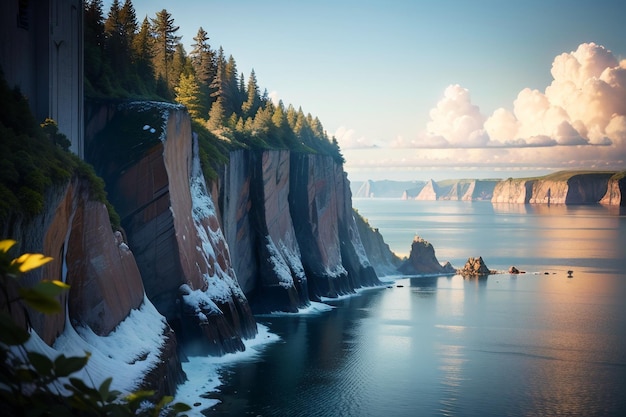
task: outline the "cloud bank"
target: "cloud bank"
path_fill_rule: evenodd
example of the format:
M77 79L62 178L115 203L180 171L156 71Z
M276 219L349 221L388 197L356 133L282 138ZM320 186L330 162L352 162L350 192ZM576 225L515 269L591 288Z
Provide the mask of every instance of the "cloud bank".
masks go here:
M374 155L368 154L366 148L371 145L363 137L356 140L354 133L344 129L337 137L343 150L348 148L346 169L369 170L383 166L401 169L460 167L465 169L520 170L595 169L618 170L626 169L626 59L619 62L608 48L593 43L583 43L573 52L561 54L554 59L551 70L553 81L543 91L527 88L520 91L512 105L512 111L500 107L489 116L482 114L478 106L472 103L469 91L458 84L448 86L439 102L429 113L430 119L424 131L412 139L398 138L386 144L385 155L380 150Z
M594 43L583 43L575 51L561 54L554 59L551 71L554 81L543 91L526 88L521 91L514 102L512 112L504 108L497 109L488 117L484 116L476 105L472 104L469 91L458 85L451 85L444 91L444 96L430 112L430 120L424 133L409 143L397 143L396 146L433 148L456 147L466 148L487 147L541 147L586 145L607 146L613 144L623 146L626 142L626 60L618 61L608 49Z

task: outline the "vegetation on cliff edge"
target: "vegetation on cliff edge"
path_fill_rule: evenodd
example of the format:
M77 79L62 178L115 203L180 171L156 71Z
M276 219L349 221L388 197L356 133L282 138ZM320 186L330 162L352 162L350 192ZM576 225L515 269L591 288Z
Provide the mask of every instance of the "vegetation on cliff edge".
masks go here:
M91 185L90 189L92 199L106 203L113 227L119 226L119 218L107 200L103 182L95 173L93 168L68 151L69 140L59 132L55 122L47 118L41 125L36 122L25 99L18 89L10 89L1 73L0 74L0 224L7 222L12 215L19 215L30 218L41 213L44 208L44 193L49 186L66 184L74 176L87 180Z
M203 156L203 168L212 176L208 162L227 158L229 150L241 148L258 149L280 149L329 155L342 165L344 161L336 139L328 136L319 119L292 105L272 101L265 89L262 93L253 68L247 78L238 71L236 62L232 55L227 56L221 47L216 50L211 47L208 34L203 28L199 28L190 52L186 52L177 33L179 29L170 13L164 9L139 23L131 0L113 1L105 18L102 0L89 0L84 3L85 29L85 90L87 98L176 101L187 108L194 122L194 130L199 134Z

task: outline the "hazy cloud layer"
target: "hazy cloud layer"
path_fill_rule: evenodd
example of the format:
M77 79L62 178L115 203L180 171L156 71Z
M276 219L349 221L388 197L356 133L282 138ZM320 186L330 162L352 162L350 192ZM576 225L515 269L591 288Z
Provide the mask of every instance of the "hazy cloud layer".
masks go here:
M484 168L525 169L530 166L548 169L626 169L626 59L619 62L606 47L592 43L584 43L573 52L560 54L553 61L551 72L554 81L543 91L527 88L520 91L510 111L504 108L497 109L489 116L483 115L478 107L472 103L469 91L459 85L450 85L444 92L443 97L430 112L430 120L422 133L410 140L398 138L387 144L385 157L355 151L347 155L348 166L365 170L382 165L398 167L445 167ZM371 145L364 139L354 141L353 135L345 135L351 140L344 142L342 135L337 137L342 148L365 148Z

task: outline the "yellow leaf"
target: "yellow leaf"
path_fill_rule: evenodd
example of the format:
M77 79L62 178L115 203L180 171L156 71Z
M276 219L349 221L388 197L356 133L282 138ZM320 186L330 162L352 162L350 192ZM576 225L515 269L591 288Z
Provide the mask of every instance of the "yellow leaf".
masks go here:
M26 253L15 259L11 263L12 265L15 264L19 265L19 270L23 273L39 267L51 261L54 258L44 256L43 254L32 254Z
M6 252L17 243L15 240L7 239L5 240L0 240L0 251L7 253Z

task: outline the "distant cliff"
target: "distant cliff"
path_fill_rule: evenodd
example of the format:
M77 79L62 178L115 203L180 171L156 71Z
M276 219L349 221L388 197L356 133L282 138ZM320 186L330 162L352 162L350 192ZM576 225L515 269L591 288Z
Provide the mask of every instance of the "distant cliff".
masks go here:
M426 183L425 181L409 181L375 180L368 180L364 181L353 181L350 185L352 192L354 198L401 198L405 193L409 193L415 195L423 188Z
M482 180L468 179L435 181L431 179L426 184L416 195L407 193L402 197L405 199L412 199L426 201L444 200L459 201L467 201L488 200L492 198L493 191L497 181L495 180Z
M523 178L503 180L496 185L491 201L495 203L538 204L586 204L602 202L606 204L619 205L624 205L622 196L623 180L613 172L588 172L564 171L537 178Z

